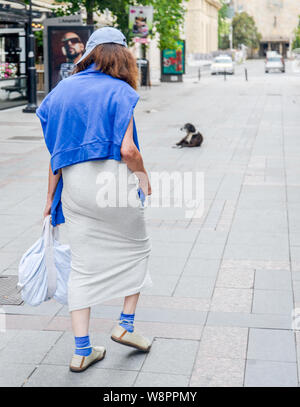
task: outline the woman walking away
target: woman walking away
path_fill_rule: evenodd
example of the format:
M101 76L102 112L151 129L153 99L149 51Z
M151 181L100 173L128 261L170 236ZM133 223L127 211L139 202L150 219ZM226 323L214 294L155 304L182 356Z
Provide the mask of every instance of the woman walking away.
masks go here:
M85 53L77 63L71 76L59 82L43 101L37 112L42 125L45 141L51 156L49 168L48 195L44 216L51 214L52 226L65 222L71 249L71 270L68 286L68 303L75 340L75 350L70 366L71 371L81 372L94 363L104 358L106 350L101 346L91 346L89 336L90 307L113 298L125 297L120 319L111 333L111 339L121 344L133 347L145 352L149 351L151 342L133 329L135 313L140 291L153 286L148 270L148 260L151 248L150 241L146 230L142 197L151 194L151 188L139 149L137 134L133 112L139 97L135 90L137 85L137 69L135 60L127 48L126 39L120 31L111 27L105 27L95 31L88 40Z

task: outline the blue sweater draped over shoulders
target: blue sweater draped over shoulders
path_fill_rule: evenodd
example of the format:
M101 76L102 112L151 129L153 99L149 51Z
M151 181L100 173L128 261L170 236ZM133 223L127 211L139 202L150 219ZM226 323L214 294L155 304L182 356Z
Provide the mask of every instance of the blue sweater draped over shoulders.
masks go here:
M97 69L94 62L88 68L61 81L57 85L43 100L36 113L40 120L42 126L45 142L51 156L51 167L54 174L61 168L84 161L102 159L100 160L110 159L121 160L120 150L123 139L130 121L133 116L134 109L139 99L137 92L126 82L103 73ZM53 226L65 222L61 201L61 194L64 182L60 176L51 208L51 220ZM133 138L138 150L139 146L135 122L133 117Z

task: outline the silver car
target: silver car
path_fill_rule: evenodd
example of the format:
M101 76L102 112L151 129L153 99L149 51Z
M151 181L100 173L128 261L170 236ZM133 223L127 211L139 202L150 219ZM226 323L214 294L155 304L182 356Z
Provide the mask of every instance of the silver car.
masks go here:
M222 55L224 56L220 56L216 57L211 65L211 73L212 75L219 74L225 74L223 73L230 74L234 74L234 64L232 58L226 55Z
M279 54L275 55L267 56L267 58L265 64L265 73L269 73L271 71L279 71L283 73L285 72L285 63L283 57L280 55Z

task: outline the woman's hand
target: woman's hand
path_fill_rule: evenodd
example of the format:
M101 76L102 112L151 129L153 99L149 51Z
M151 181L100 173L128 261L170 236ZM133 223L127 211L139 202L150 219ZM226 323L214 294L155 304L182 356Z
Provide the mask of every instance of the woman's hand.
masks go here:
M44 211L43 215L44 217L44 218L49 215L50 215L51 211L52 200L51 199L47 199L46 205Z
M144 173L143 176L140 177L139 185L143 192L145 196L153 194L152 193L152 191L150 182L148 176L144 176L146 175Z

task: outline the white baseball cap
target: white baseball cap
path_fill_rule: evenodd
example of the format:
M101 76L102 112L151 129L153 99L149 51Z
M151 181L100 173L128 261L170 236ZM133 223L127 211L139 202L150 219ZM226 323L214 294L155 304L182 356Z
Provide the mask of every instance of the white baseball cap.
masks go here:
M103 27L98 29L92 33L88 40L86 44L86 48L85 52L82 56L76 63L76 65L88 56L94 48L98 45L106 43L113 43L121 45L127 47L126 39L123 33L119 30L113 27Z

